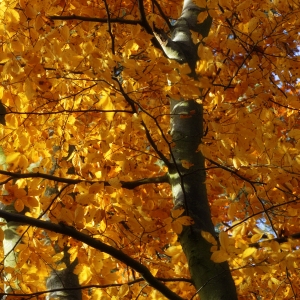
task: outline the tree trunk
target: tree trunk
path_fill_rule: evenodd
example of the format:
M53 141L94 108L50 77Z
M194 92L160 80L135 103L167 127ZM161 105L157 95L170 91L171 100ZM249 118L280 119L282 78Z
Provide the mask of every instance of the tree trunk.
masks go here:
M77 264L77 258L71 264L70 259L70 255L67 251L69 250L66 246L63 252L64 252L64 257L57 263L65 263L66 268L62 270L53 270L47 280L46 285L48 290L61 289L58 291L53 291L49 293L46 299L48 300L53 299L80 300L82 299L81 289L73 289L76 288L80 288L78 277L74 272L74 270ZM68 288L74 288L69 290Z
M169 171L172 188L175 208L183 207L188 215L195 221L192 226L185 227L179 237L179 239L188 262L191 275L201 300L224 299L232 300L237 299L235 286L227 263L215 263L210 259L211 255L210 249L212 245L205 240L201 235L201 231L207 231L215 236L214 228L211 218L205 183L206 176L204 158L201 152L197 152L203 133L203 110L201 105L192 100L189 101L177 101L171 108L172 119L171 124L171 132L173 141L175 145L172 152L172 158L175 163L172 170ZM188 169L183 167L182 161L186 161L192 166Z
M191 275L201 300L222 299L228 299L232 300L237 299L236 289L227 263L215 263L210 259L211 255L210 249L212 245L205 240L201 235L201 231L205 231L209 232L214 236L216 235L212 221L206 190L205 179L206 181L205 160L201 152L197 150L203 136L203 107L194 100L185 99L181 101L171 100L171 133L174 146L172 149L171 158L173 165L169 172L172 189L175 208L184 208L186 215L192 217L194 224L188 227L185 227L179 237L179 240L187 259ZM197 17L200 12L206 9L198 7L190 0L185 0L181 16L177 21L174 27L171 38L167 44L171 49L175 49L178 54L177 60L186 63L190 66L191 70L190 76L196 79L202 74L196 74L195 67L198 59L197 50L198 47L193 43L190 30L196 31L204 37L208 35L212 22L210 15L202 24L197 24ZM171 51L164 46L166 55ZM176 56L171 50L174 60ZM186 161L188 166L182 166Z

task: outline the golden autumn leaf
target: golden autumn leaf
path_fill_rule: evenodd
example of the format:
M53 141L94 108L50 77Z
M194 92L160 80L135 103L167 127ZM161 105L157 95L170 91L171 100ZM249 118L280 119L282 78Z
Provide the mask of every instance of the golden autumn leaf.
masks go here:
M230 257L228 253L225 250L221 249L220 250L214 251L211 256L211 260L212 260L217 263L221 263L225 261Z
M245 249L242 255L242 258L246 258L250 256L251 256L256 253L257 249L254 247L250 247L246 249Z
M178 218L177 217L176 222L177 222L185 226L189 226L193 224L194 224L194 222L192 218L188 216L182 216Z
M202 7L206 7L207 3L207 1L205 0L193 0L194 3L198 6L204 8Z
M205 240L213 245L217 245L217 241L216 240L211 233L205 231L201 231L201 234L202 236Z
M119 179L117 178L112 178L108 180L108 182L111 186L115 188L119 188L122 187L122 184L121 184Z
M173 218L176 219L177 218L184 213L184 209L183 208L179 208L179 209L174 210L173 209L171 213Z
M190 161L185 160L181 160L181 163L184 168L187 169L191 168L194 164L189 162Z
M175 221L171 223L171 227L172 229L176 234L180 234L182 232L183 228L182 224L178 221L176 219Z
M19 212L23 211L25 206L24 205L23 201L19 199L17 199L14 203L14 207L17 212Z

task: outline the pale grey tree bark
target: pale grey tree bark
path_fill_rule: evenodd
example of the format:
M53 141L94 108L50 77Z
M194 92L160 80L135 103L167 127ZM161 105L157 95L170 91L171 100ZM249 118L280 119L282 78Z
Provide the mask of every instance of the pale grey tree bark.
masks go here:
M172 149L171 158L173 165L169 172L175 208L183 207L185 211L194 221L194 225L185 228L178 238L187 258L191 275L201 300L225 299L232 300L237 299L236 289L227 263L215 263L210 259L211 255L210 249L212 245L201 236L201 230L206 231L216 236L213 223L212 223L205 182L206 177L205 168L205 159L201 152L197 150L203 136L203 107L194 100L182 99L181 101L171 100L171 130L172 140L175 145ZM196 79L202 75L195 73L196 60L206 57L197 58L197 46L193 42L191 36L191 30L198 32L204 37L208 36L212 21L210 16L201 24L197 24L197 15L206 9L195 6L192 0L185 0L181 16L175 24L171 37L167 37L162 31L156 34L167 56L182 63L188 63L191 69L190 76ZM182 160L188 161L192 166L188 169L182 167Z

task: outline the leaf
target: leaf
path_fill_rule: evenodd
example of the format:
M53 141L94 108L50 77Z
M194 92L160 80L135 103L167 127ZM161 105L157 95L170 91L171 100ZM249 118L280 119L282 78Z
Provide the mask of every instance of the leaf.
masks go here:
M264 234L262 233L258 233L254 234L251 238L251 242L254 243L258 242L262 237Z
M112 178L108 180L108 182L112 187L116 188L120 188L122 187L122 183L119 182L121 181L117 178Z
M180 253L182 253L182 249L181 246L172 246L168 247L165 251L165 253L169 256L174 256Z
M173 218L175 219L179 217L181 215L182 215L185 210L182 208L178 208L180 209L172 210L171 213Z
M246 258L250 256L251 256L256 253L257 249L254 247L250 247L246 249L245 249L242 255L242 258Z
M177 218L176 221L185 226L189 226L193 224L194 224L194 222L192 218L188 216L184 216Z
M208 16L208 12L207 11L203 11L205 12L202 12L199 14L197 18L197 22L201 24L202 23L203 23ZM201 7L200 5L199 7Z
M189 162L186 160L181 160L181 162L182 166L186 169L190 169L194 164Z
M104 183L94 183L90 186L89 190L89 194L94 194L103 192L104 187Z
M52 257L53 261L56 262L61 261L62 260L64 256L64 252L60 252L58 253L53 256Z
M228 251L230 243L229 238L227 232L222 231L221 233L220 231L219 238L219 239L221 247L227 251Z
M13 24L14 24L18 25L20 18L18 11L15 9L7 9L5 13L6 22Z
M23 211L25 206L24 205L23 201L22 201L19 199L17 199L14 203L14 207L17 212L21 212Z
M111 160L118 161L125 161L126 159L126 155L122 153L113 153L111 156Z
M176 234L180 234L182 232L183 228L182 224L176 220L177 221L172 222L171 225L171 226L173 230Z
M220 263L224 262L230 258L228 257L230 257L228 253L222 249L218 250L212 253L211 257L212 258L210 259L216 263Z
M193 0L193 1L197 6L202 8L206 7L207 3L207 1L205 0Z
M201 231L201 234L204 239L208 242L214 245L217 245L217 242L214 236L210 233L205 231Z
M20 153L18 152L13 152L15 153L8 154L6 157L6 162L7 164L14 163L16 160L20 155Z

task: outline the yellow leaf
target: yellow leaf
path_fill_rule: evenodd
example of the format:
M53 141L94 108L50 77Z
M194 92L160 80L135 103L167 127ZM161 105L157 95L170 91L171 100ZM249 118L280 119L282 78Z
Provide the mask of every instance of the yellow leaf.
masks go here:
M178 246L172 246L166 249L165 252L168 256L173 256L177 254L182 252L182 248L179 244Z
M176 219L176 222L178 222L183 225L185 226L189 226L193 224L194 224L194 222L192 218L188 216L181 216L183 217L178 217L180 218Z
M83 205L87 205L91 203L94 199L94 194L80 194L76 196L76 202L79 204Z
M102 192L104 188L104 183L95 183L91 185L89 189L89 193L92 194L94 194Z
M12 23L14 24L18 24L20 19L20 16L17 10L15 9L7 9L5 13L6 22Z
M109 179L108 182L112 187L117 188L121 188L122 186L122 184L121 184L119 179L117 178L111 178L113 179Z
M18 161L18 165L22 170L23 168L23 170L28 168L28 160L25 155L20 155L19 162Z
M214 236L210 233L205 231L201 231L201 234L204 239L208 242L214 245L217 245L217 242Z
M79 276L79 283L82 285L86 284L92 279L92 275L91 271L89 267L85 265L82 265L81 268L80 272L78 278ZM75 274L75 271L74 272Z
M171 214L174 219L178 218L181 214L182 215L185 210L182 208L178 208L180 209L172 210Z
M15 208L17 212L19 212L23 211L24 207L24 205L23 201L22 201L19 199L17 199L14 203L14 208Z
M212 253L211 258L211 260L217 263L221 263L225 261L230 257L228 253L222 249L221 249L219 250L218 250Z
M227 213L227 214L230 219L234 219L235 216L237 211L237 207L236 203L230 203Z
M61 271L61 270L65 270L67 268L65 263L60 263L56 266L56 270Z
M288 207L287 210L289 216L293 217L298 216L298 209L290 207Z
M53 256L52 257L53 261L56 262L62 260L62 259L64 256L64 252L60 252L58 253Z
M243 1L237 6L236 11L239 11L247 9L249 6L250 8L251 2L252 1Z
M244 252L243 251L242 258L246 258L253 255L257 250L255 247L251 247L247 248Z
M209 12L205 11L200 13L199 14L197 18L197 22L199 23L203 23L203 20L204 22L207 17L208 17L208 13Z
M292 251L292 246L290 242L286 242L281 244L280 245L280 249L287 251Z
M70 261L71 263L77 258L78 254L78 247L72 247L70 248L69 248L68 252L70 255Z
M27 195L26 191L24 189L20 189L16 187L14 190L14 196L17 198L21 198Z
M220 232L219 237L220 245L224 248L222 249L228 250L229 244L230 242L227 232L221 231L223 232Z
M274 252L276 252L280 251L280 244L276 241L272 241L269 243L271 248Z
M194 165L194 164L191 163L186 160L181 160L181 162L182 166L186 169L188 169Z
M207 1L205 0L194 0L194 2L198 7L202 8L206 7L207 3Z
M116 161L125 161L126 159L126 155L122 153L114 153L112 154L110 159Z
M235 156L232 160L233 162L233 166L237 169L239 169L241 165L241 164L240 160L236 157Z
M254 234L251 238L251 242L254 243L255 243L261 239L263 235L263 233L258 233Z
M124 299L124 296L128 294L129 290L129 288L128 284L123 284L125 285L122 285L119 291L118 295L119 299Z
M171 226L173 230L176 234L180 234L181 233L183 228L181 223L176 221L175 221L171 223Z
M17 116L13 114L10 114L5 116L6 124L8 127L13 128L17 128L19 127L19 123L18 118Z
M29 208L31 208L39 206L40 203L39 202L35 197L27 197L27 200L26 201Z

